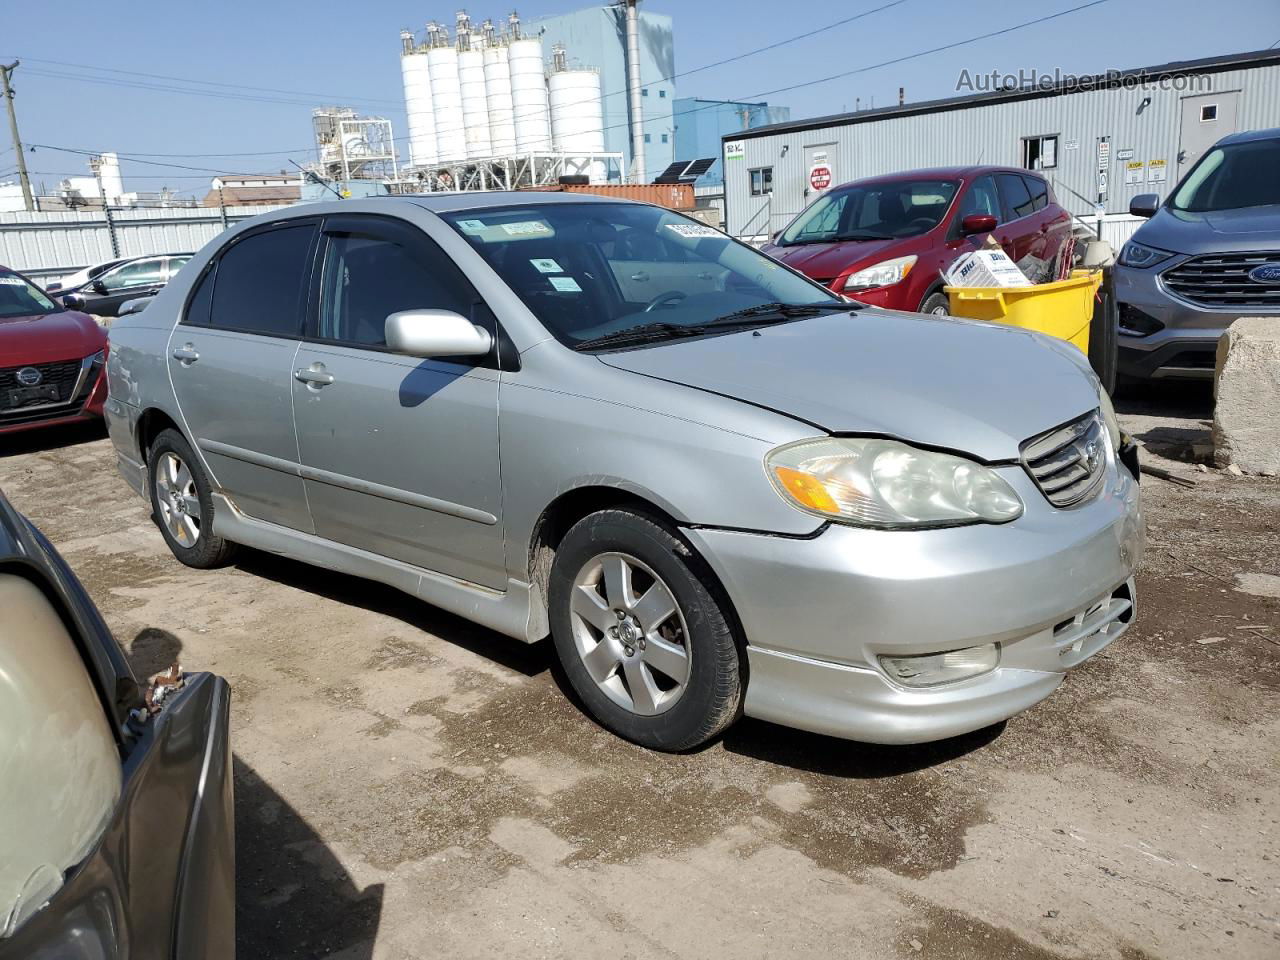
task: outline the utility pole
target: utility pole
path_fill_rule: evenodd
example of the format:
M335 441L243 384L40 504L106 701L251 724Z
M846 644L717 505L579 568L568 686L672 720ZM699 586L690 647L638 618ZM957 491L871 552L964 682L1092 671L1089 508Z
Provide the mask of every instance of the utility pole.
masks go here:
M21 141L18 129L14 104L14 93L10 84L11 73L18 67L20 61L16 61L7 65L0 64L0 78L7 107L9 123L26 210L33 211L35 206Z

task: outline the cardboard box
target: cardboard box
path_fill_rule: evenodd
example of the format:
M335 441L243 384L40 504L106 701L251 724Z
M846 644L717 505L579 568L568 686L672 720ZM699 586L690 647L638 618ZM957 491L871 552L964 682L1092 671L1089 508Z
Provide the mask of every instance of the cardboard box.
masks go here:
M1002 250L982 248L965 255L955 262L944 275L947 285L955 287L1026 287L1032 284L1019 268Z

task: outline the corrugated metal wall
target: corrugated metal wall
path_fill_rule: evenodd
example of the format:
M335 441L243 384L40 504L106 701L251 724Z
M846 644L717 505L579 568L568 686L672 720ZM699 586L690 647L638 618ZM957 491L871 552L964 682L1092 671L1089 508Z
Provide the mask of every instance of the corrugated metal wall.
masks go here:
M1096 196L1097 137L1110 136L1111 160L1107 209L1110 214L1127 211L1130 197L1143 192L1167 193L1188 168L1178 163L1183 98L1239 90L1237 131L1280 127L1280 66L1269 64L1177 79L1189 87L1181 90L1149 87L1092 90L909 116L889 117L810 130L737 136L743 143L743 156L724 160L728 233L768 234L782 227L814 197L805 193L808 183L807 148L830 143L834 183L921 167L980 164L1022 166L1023 137L1058 135L1058 167L1043 172L1055 181L1060 202L1074 213L1093 215L1092 206L1066 189L1090 198ZM1116 155L1132 149L1134 161L1166 160L1167 181L1142 184L1125 185L1125 165ZM749 170L772 166L773 197L750 196ZM1152 103L1139 109L1148 95Z
M39 282L51 282L87 266L115 258L104 213L100 211L62 212L0 212L0 264L21 271ZM139 208L112 212L120 257L196 251L226 228L219 208ZM226 207L226 222L230 224L288 205Z

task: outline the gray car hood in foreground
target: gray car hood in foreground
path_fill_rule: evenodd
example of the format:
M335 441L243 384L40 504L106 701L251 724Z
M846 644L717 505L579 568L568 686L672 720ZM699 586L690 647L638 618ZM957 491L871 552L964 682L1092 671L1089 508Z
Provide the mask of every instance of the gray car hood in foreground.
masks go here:
M1071 345L1003 326L866 309L849 314L828 315L759 329L603 354L598 359L613 367L717 393L781 412L831 432L888 435L922 445L962 451L987 461L1016 460L1022 441L1083 414L1099 405L1096 388L1084 358Z

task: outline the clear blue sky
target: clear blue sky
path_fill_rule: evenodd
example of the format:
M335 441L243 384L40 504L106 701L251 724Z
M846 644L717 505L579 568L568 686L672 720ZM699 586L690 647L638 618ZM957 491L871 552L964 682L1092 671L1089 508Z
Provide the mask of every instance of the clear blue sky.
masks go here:
M401 93L398 31L434 19L451 24L455 10L465 6L476 20L505 17L513 0L487 4L468 0L387 0L365 5L318 0L304 4L233 0L210 4L62 0L55 16L46 3L9 2L0 18L0 59L24 58L14 80L24 142L125 153L193 154L155 159L201 169L189 170L122 162L127 189L154 189L164 184L202 197L215 172L275 170L309 158L311 106L337 102L392 118L398 138L406 134ZM818 115L896 100L899 85L910 101L952 96L961 70L1092 73L1265 48L1280 42L1279 0L1110 0L1100 6L1024 30L765 99L791 107L793 117ZM900 5L785 46L676 80L678 96L738 99L846 70L874 65L1076 6L1086 0L905 0ZM674 17L677 72L684 72L815 29L889 1L865 0L797 4L772 0L645 0L644 7ZM40 149L26 155L33 179L53 190L61 176L88 173L86 157ZM253 88L200 86L221 96L211 97L121 84L192 87L188 84L96 70L108 68ZM517 7L526 20L591 5L578 0L527 0ZM6 126L0 124L0 181L15 168ZM242 157L211 156L251 151L282 151Z

